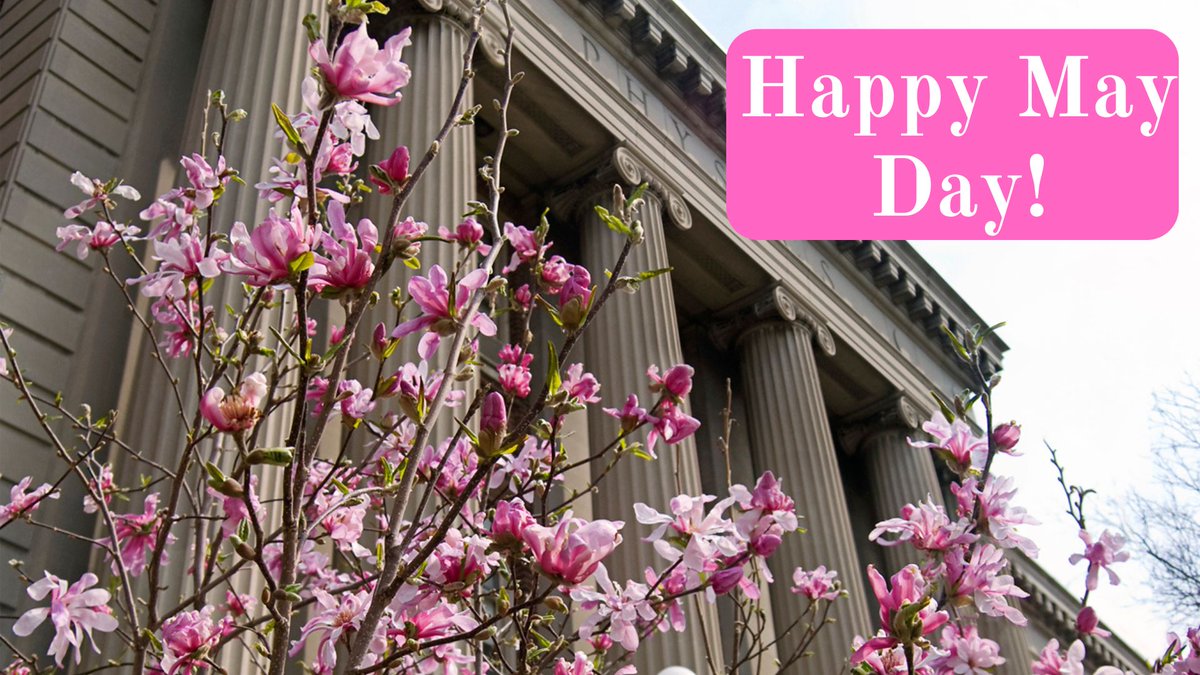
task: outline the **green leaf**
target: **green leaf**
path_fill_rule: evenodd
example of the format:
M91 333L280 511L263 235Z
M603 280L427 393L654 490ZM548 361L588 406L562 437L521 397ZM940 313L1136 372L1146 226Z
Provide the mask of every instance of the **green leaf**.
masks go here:
M292 274L297 274L313 266L315 259L314 254L311 250L306 252L289 263L289 268Z
M218 466L211 462L205 462L205 468L211 480L222 483L226 480L226 477Z
M315 42L320 39L321 35L320 21L316 14L309 13L305 16L302 23L306 31L309 42Z
M626 201L626 207L632 206L633 203L642 198L648 189L648 182L644 182L637 186Z
M549 395L553 395L558 392L562 385L561 375L559 371L559 363L557 354L554 345L552 341L548 341L548 375Z
M669 267L641 272L634 277L636 281L641 282L649 280L659 276L673 272L673 267Z
M938 393L934 391L930 391L931 396L933 397L938 404L941 411L947 422L953 422L956 416L947 403L940 397Z
M630 236L631 232L628 226L619 218L611 214L607 209L600 205L593 207L603 223L611 230L625 236Z
M295 147L301 147L301 140L299 134L286 114L274 103L271 104L273 114L278 125L284 133L288 141Z
M473 433L471 429L460 420L456 418L454 419L465 436L469 438L473 445L478 445L479 443L478 437Z

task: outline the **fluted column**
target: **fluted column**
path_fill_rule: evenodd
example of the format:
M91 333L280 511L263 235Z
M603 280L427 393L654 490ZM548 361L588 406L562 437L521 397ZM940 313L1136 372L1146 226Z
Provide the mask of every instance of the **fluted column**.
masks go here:
M210 90L222 89L231 108L243 108L251 114L247 121L230 125L223 152L229 167L238 170L250 186L231 185L215 210L214 230L227 232L235 220L251 226L264 219L270 204L260 200L252 184L265 174L273 158L283 152L270 111L273 102L289 113L301 110L301 82L310 64L307 53L308 42L301 21L307 13L322 14L322 0L276 3L215 0L210 13L181 150L187 154L200 151L204 104ZM149 457L175 467L184 443L184 428L163 369L152 360L148 338L139 326L135 326L122 386L122 438ZM171 590L163 594L163 607L172 607L191 585L187 568L191 563L192 531L175 528L179 541L170 549L171 564L159 581ZM230 321L220 309L228 302L240 305L241 284L221 281L205 297L206 303L217 307L218 320ZM197 403L196 383L192 371L183 364L173 364L185 401L192 410ZM281 470L267 467L259 476L259 493L268 495L277 491ZM119 466L121 484L135 485L140 467L132 461ZM251 664L232 656L222 665L232 672L249 672ZM233 579L236 590L257 595L247 575ZM201 459L221 459L214 447L201 448ZM264 438L280 438L285 431L267 427ZM278 523L277 508L268 508L267 523ZM203 484L197 485L199 495L204 496ZM137 500L130 508L141 508Z
M367 161L373 164L384 161L399 144L409 147L413 169L436 136L449 112L462 77L463 58L469 39L467 29L454 17L441 13L429 13L421 8L436 3L422 3L397 16L390 25L397 28L412 26L411 45L404 49L404 60L412 70L411 82L403 89L403 100L395 106L374 108L372 113L381 137L368 145ZM467 202L477 198L474 126L455 126L441 147L438 154L409 198L401 216L428 223L430 234L436 234L440 225L452 230L461 221ZM401 264L394 265L378 286L382 301L364 317L359 331L369 331L381 320L390 327L397 324L395 310L389 302L388 292L395 287L404 288L413 274L426 274L435 263L453 274L459 250L454 244L424 242L421 253L422 269L415 273ZM367 215L382 229L390 213L392 202L390 198L377 196L371 199ZM396 362L416 361L419 333L406 338L398 349ZM430 436L435 440L448 437L454 429L454 421L444 413ZM462 110L472 106L471 91L468 87ZM374 377L374 364L368 364L370 373L358 373L359 377ZM446 359L449 347L447 342L439 356Z
M919 427L920 416L905 398L897 398L862 424L859 430L866 434L859 446L864 453L872 493L879 519L898 517L903 505L930 500L936 505L945 506L932 455L929 451L910 447L906 438ZM996 669L997 675L1028 675L1031 656L1025 629L1004 620L980 615L978 625L981 636L997 641L1007 662ZM921 562L916 549L908 545L883 548L889 575L908 564Z
M920 413L902 396L891 400L881 409L862 422L862 430L866 435L858 445L863 454L877 515L880 520L897 517L905 505L930 500L935 504L944 507L944 502L930 451L910 447L906 439L920 427ZM916 550L908 545L884 547L884 557L887 563L887 575L893 574L906 565L921 562Z
M813 346L815 334L828 354L835 349L830 333L808 317L783 290L778 288L751 310L760 319L742 332L737 344L748 411L748 425L757 470L771 470L781 479L783 490L793 498L808 534L787 536L770 564L777 581L770 587L776 631L789 625L802 612L802 604L790 591L790 576L797 566L810 570L820 565L836 570L850 596L837 602L831 615L837 622L826 627L810 648L815 653L801 668L802 672L837 673L850 653L853 636L870 632L870 621L841 478L819 382ZM783 636L779 645L780 659L787 659L797 648L799 630Z
M601 382L604 406L620 408L628 394L634 393L647 408L653 401L645 371L650 364L665 368L684 362L670 280L664 276L642 285L635 295L618 294L610 299L588 330L584 343L585 363ZM664 561L640 538L649 534L648 528L637 523L632 504L641 502L666 512L668 500L679 493L694 495L702 493L694 439L689 439L672 447L661 443L656 447L657 461L649 462L626 456L605 477L593 502L593 517L625 521L624 542L605 562L614 581L643 580L646 567L664 570ZM706 604L699 610L691 598L685 603L688 626L687 632L656 634L636 656L637 671L652 674L670 665L684 666L697 673L706 672L703 623L716 659L720 659L719 619L713 607ZM594 282L604 284L603 270L613 268L626 239L608 229L593 212L597 202L611 208L612 182L602 182L592 198L583 200L582 262L592 272ZM648 191L640 217L645 230L644 244L633 247L621 273L628 274L670 266L664 231L662 196ZM619 426L596 405L587 410L590 448L606 447L619 433ZM617 179L629 186L646 179L644 168L627 162ZM617 163L636 161L622 148L615 155ZM597 479L605 467L604 462L592 465L593 476Z

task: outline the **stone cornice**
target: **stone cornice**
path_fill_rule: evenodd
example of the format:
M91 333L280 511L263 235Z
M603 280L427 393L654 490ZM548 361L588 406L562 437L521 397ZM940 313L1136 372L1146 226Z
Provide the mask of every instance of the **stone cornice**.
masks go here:
M663 0L571 0L597 14L631 50L634 56L642 60L661 80L672 88L723 138L725 133L726 94L724 64L714 59L714 51L721 51L704 32L684 13Z
M773 321L781 321L801 325L811 334L815 344L828 356L836 355L836 344L831 330L826 320L810 308L797 294L780 284L774 284L763 293L750 300L718 313L718 318L710 327L710 337L721 350L731 348L744 335L758 325Z
M877 289L929 339L946 349L950 349L949 340L943 331L944 327L962 338L970 327L983 322L910 246L902 242L845 240L833 243L836 247L866 281ZM993 334L984 343L985 370L989 375L1001 369L1002 354L1007 350L1007 345Z

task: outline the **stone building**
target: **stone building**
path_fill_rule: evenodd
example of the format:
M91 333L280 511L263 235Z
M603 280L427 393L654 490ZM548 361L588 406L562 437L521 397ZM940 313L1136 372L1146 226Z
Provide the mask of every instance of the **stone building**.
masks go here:
M588 363L608 392L638 391L646 364L692 363L699 373L690 406L701 420L719 420L728 379L733 397L733 480L743 482L771 468L796 500L810 533L784 544L777 569L826 564L839 571L851 593L807 672L835 673L853 634L871 631L875 613L862 571L869 562L893 570L906 561L901 551L881 549L865 539L874 522L929 494L940 497L943 485L928 454L908 450L904 440L930 412L927 392L955 393L970 382L947 350L941 328L961 331L983 319L905 242L770 242L741 239L728 225L724 204L724 53L672 0L513 0L519 67L528 74L517 90L511 117L521 134L506 160L508 219L532 223L548 203L561 252L598 270L613 263L617 243L602 228L586 227L592 204L610 194L612 183L650 183L646 245L638 249L629 269L675 268L671 278L615 305L584 342ZM232 104L261 117L231 141L230 163L253 177L264 172L278 147L262 117L272 101L286 110L299 109L299 77L308 65L300 19L324 5L320 0L4 0L0 5L0 318L18 329L22 360L44 393L61 391L68 402L89 401L98 412L113 408L146 385L140 342L115 290L94 264L52 251L63 208L79 199L66 177L76 168L91 176L122 176L150 197L174 183L177 157L199 138L195 113L209 88L223 88ZM372 26L381 32L412 24L414 44L405 54L415 73L403 104L376 115L383 139L368 154L379 159L401 142L417 147L431 138L457 83L464 45L462 0L393 0L393 13ZM714 424L655 464L621 463L603 500L586 506L592 514L634 522L632 502L661 502L680 480L686 490L721 491L726 476ZM497 136L490 105L473 128L457 131L411 208L430 224L451 224L477 190L476 167ZM1016 560L1018 584L1030 591L1028 630L990 626L1018 674L1050 636L1070 637L1074 613L1072 596L1027 559ZM0 398L0 469L6 482L25 474L52 481L58 466L27 411L6 394ZM0 556L70 576L81 573L88 552L22 528L0 530ZM662 636L642 663L644 673L675 663L704 672L700 629ZM146 446L171 435L173 422L151 402L118 421L121 434ZM40 515L81 531L92 527L70 489ZM1145 670L1129 646L1114 638L1090 641L1093 657L1133 670ZM472 97L486 103L497 95L502 77L495 61L480 57ZM7 566L0 573L0 616L15 616L28 600ZM635 577L648 562L649 547L624 546L611 562L616 577ZM257 223L266 207L243 189L223 217ZM783 582L771 599L776 626L787 624L795 606ZM994 336L985 343L990 368L999 369L1006 345ZM579 423L580 438L602 439L595 418ZM495 52L499 33L490 25L483 39L483 57ZM708 634L719 637L725 616L702 617Z

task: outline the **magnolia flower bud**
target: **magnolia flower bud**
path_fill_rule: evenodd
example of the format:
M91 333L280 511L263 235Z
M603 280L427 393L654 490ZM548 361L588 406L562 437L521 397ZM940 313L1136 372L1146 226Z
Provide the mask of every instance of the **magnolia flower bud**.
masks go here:
M498 452L507 430L507 415L506 406L503 396L498 392L493 391L486 396L482 405L480 417L480 429L477 448L479 453L485 457L490 457Z
M728 593L735 588L744 576L744 572L742 566L736 566L714 573L710 578L711 587L717 595L723 595Z
M998 451L1011 454L1020 439L1021 433L1020 426L1013 422L1000 424L994 428L992 437Z

